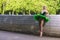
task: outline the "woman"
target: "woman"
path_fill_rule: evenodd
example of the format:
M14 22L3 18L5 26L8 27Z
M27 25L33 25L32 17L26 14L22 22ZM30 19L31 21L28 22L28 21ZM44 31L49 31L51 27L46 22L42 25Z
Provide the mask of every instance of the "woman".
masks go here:
M45 23L45 20L42 18L40 18L39 21L40 33L40 37L42 37L43 33L43 27ZM41 15L45 16L49 16L47 15L49 14L46 8L46 6L43 6L41 13Z

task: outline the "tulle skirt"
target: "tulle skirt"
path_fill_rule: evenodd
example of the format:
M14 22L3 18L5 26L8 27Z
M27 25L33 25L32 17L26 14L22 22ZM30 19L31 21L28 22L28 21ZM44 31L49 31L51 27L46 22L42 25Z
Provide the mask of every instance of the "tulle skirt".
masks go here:
M49 18L44 15L39 14L35 14L34 17L35 20L38 21L41 19L44 19L46 23L47 22L49 21Z

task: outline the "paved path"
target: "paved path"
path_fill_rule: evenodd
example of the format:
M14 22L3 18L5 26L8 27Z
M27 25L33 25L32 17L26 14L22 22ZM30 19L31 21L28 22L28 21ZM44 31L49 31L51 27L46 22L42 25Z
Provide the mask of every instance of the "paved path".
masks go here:
M0 31L0 40L60 40L60 38L49 37L45 37L39 38L41 37L37 36L26 34L16 33L3 31Z

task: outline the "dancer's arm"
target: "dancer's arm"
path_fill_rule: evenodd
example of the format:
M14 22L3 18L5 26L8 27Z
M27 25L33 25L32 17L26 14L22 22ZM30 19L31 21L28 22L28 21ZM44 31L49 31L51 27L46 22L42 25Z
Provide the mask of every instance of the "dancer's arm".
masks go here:
M46 16L50 15L49 14L49 13L46 9Z

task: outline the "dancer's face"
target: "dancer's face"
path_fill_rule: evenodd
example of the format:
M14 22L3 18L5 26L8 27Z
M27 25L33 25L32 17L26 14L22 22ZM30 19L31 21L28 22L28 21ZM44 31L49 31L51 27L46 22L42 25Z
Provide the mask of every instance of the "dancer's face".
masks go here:
M43 6L43 9L46 9L46 6Z

